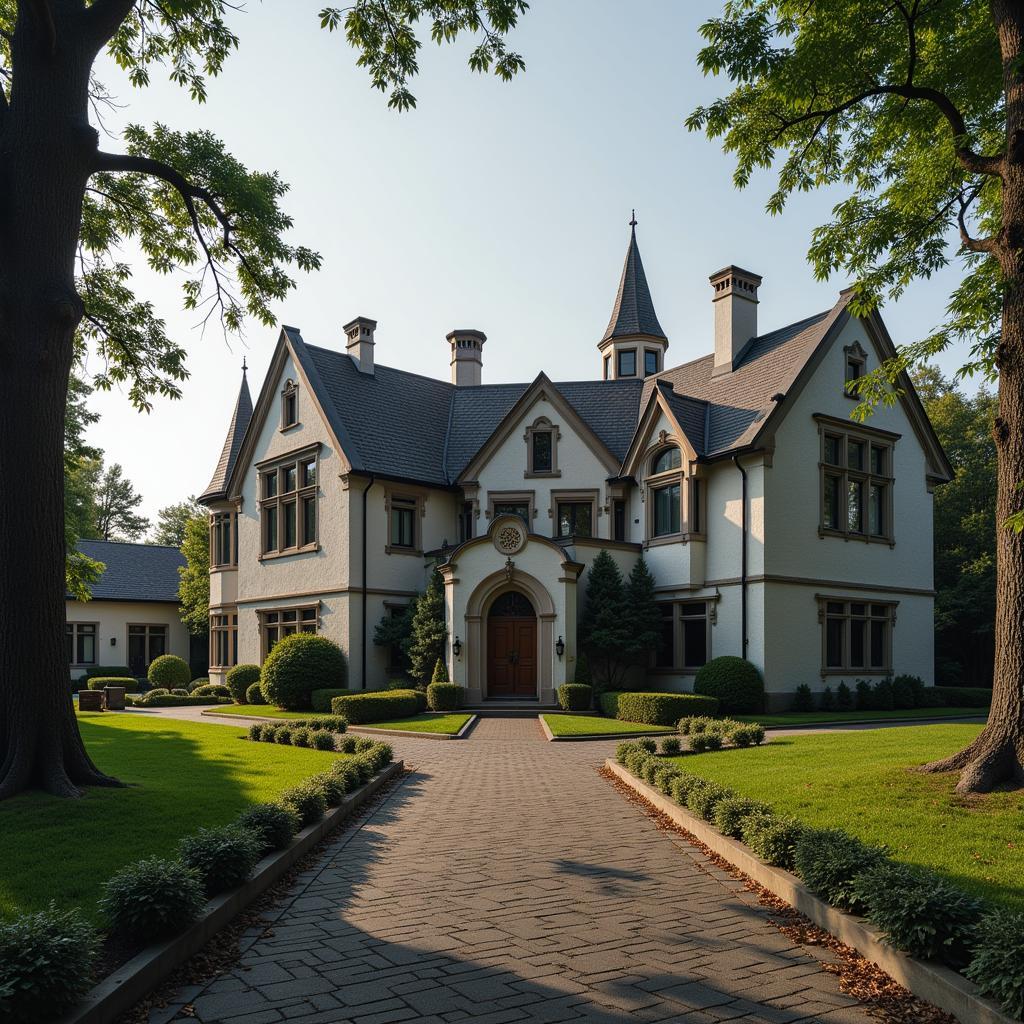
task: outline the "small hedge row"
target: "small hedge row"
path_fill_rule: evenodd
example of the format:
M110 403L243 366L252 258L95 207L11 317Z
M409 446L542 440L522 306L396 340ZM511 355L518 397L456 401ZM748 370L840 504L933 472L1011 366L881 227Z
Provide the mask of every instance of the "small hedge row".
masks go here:
M136 678L114 676L93 676L87 680L87 688L90 690L101 690L107 687L124 687L126 694L139 692L140 686Z
M694 716L681 719L678 724L679 734L689 738L689 751L696 753L718 750L730 743L737 747L744 747L762 744L765 738L765 727L758 723L745 723L726 718L717 719L706 716Z
M464 701L464 690L462 686L448 682L440 681L430 683L426 690L426 698L429 709L436 712L449 712L454 711L461 707Z
M160 688L156 688L143 695L130 701L131 706L138 707L208 706L229 704L233 703L230 697L214 696L191 695L180 692L175 694Z
M337 696L331 699L330 709L333 714L345 717L350 724L364 724L412 716L426 709L426 696L420 691L409 689L397 689L381 691L367 691L345 696Z
M884 849L865 843L842 830L812 828L789 816L776 814L768 805L743 797L726 787L677 767L654 755L654 740L620 742L615 759L630 772L717 828L722 834L740 839L764 862L793 871L817 895L835 907L865 916L894 947L920 959L935 960L962 971L985 994L999 1001L1005 1011L1017 1017L1024 1015L1024 913L987 909L984 903L934 872L892 861Z
M737 714L762 712L764 708L765 694L764 682L759 671L752 663L741 657L725 655L712 659L699 669L694 680L694 693L718 699L721 712Z
M590 710L593 691L590 685L579 683L565 683L557 688L557 699L562 710L569 712Z
M716 698L688 693L652 693L617 691L606 691L600 695L599 701L601 709L606 716L629 722L658 725L673 725L686 715L713 715L718 712L719 702Z
M989 707L993 691L984 688L927 686L920 677L904 674L891 678L884 678L873 683L864 679L856 680L853 687L841 681L835 690L827 685L821 693L814 693L806 683L796 687L791 709L796 712L833 711L896 710L934 707Z
M300 722L290 722L286 724L264 723L260 722L250 725L248 733L249 739L254 741L269 742L328 751L335 750L335 733L329 730L311 727Z

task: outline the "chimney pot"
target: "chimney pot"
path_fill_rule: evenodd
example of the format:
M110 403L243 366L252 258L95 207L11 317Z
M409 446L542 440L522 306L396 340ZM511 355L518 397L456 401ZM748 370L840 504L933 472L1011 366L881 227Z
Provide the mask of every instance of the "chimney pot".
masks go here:
M709 277L714 293L713 299L715 318L715 341L713 375L728 373L734 370L752 339L757 336L757 317L758 289L762 280L760 276L731 264Z
M343 327L346 337L346 350L362 374L374 375L374 338L377 321L369 318L360 316L351 321Z
M482 382L482 348L487 339L483 332L471 329L455 329L446 336L451 350L451 382L457 386L479 386Z

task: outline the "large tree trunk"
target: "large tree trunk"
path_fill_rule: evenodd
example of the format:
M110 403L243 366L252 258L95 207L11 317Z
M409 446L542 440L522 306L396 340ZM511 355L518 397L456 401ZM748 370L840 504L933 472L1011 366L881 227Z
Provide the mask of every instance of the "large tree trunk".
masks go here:
M63 424L75 332L83 307L75 291L74 271L84 190L97 140L86 119L91 53L68 52L76 37L78 4L54 4L54 25L39 15L42 5L21 4L11 51L16 85L0 121L0 799L34 786L61 795L77 795L82 785L115 783L93 766L83 746L72 708L64 640Z
M991 6L1003 57L1008 149L1002 185L1003 234L997 251L1006 288L1003 302L1001 339L996 356L999 373L999 409L994 428L997 456L997 579L993 700L987 726L972 744L952 757L927 765L924 770L934 772L961 770L958 793L985 792L1000 784L1024 785L1024 535L1003 526L1008 517L1024 508L1024 348L1024 83L1018 64L1024 45L1024 11L1012 0L993 0Z

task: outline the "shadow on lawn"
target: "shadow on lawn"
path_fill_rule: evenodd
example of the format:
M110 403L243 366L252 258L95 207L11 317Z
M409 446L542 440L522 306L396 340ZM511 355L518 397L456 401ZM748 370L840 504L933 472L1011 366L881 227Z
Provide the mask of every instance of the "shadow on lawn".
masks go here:
M491 874L480 873L479 846L464 848L465 831L456 823L436 829L416 804L438 794L427 772L414 773L359 825L335 840L268 917L267 927L244 948L240 962L200 990L181 991L177 1004L204 1024L236 1019L313 1021L416 1020L438 1024L450 1014L485 1021L586 1021L592 1024L620 1024L640 1020L709 1019L695 1009L729 1006L726 1017L762 1012L769 1021L778 1013L757 1003L770 971L801 967L811 961L764 920L766 912L735 895L723 895L720 883L698 872L679 885L599 861L554 860L559 885L542 853L525 863L513 820L508 823L508 842L495 843ZM809 987L788 973L777 999ZM700 913L700 893L710 893L708 914ZM692 899L690 914L668 910ZM652 829L646 837L655 844L664 838Z

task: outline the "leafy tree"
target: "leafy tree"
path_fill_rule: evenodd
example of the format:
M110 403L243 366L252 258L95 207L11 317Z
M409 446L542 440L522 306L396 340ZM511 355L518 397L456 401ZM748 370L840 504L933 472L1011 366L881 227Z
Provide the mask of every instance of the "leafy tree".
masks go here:
M595 688L599 691L620 689L624 681L628 665L627 652L631 642L624 585L620 570L608 552L603 548L592 561L587 571L586 602L578 624L578 642L586 656Z
M441 575L435 567L425 593L416 602L412 618L408 652L413 678L422 685L429 683L432 671L437 661L444 658L447 635L445 616L444 585Z
M124 476L122 465L115 463L104 471L95 495L95 517L93 528L96 535L102 540L137 540L150 526L149 520L133 511L142 503L142 496L136 492L133 483Z
M625 584L625 623L631 637L625 651L636 664L647 666L651 654L659 650L663 642L661 629L662 617L655 599L655 580L642 556L635 563Z
M207 514L202 506L197 503L193 495L186 500L166 507L159 510L153 536L153 544L182 548L189 522L198 516L202 516L205 523Z
M199 104L206 98L206 78L218 74L240 40L228 22L238 10L229 0L0 0L0 350L4 355L0 381L0 493L20 496L0 506L0 800L32 785L69 797L88 784L114 784L88 759L67 696L62 601L66 565L62 518L63 424L71 365L88 349L97 353L95 386L124 384L135 407L148 410L152 395L179 396L185 356L149 300L137 294L124 249L137 246L151 267L180 281L183 304L235 332L248 315L267 325L274 323L272 305L292 288L294 270L312 271L321 265L317 252L284 240L292 221L279 205L288 187L276 174L248 169L206 130L180 131L163 124L127 126L122 153L102 151L90 118L110 97L93 71L98 55L108 52L140 89L162 69ZM391 105L402 110L414 102L407 83L418 70L416 27L422 17L439 43L469 32L482 40L470 53L470 67L508 78L523 65L502 39L527 6L518 0L357 0L344 11L329 8L320 13L323 27L343 29L377 88L391 91Z
M91 597L90 586L98 580L106 567L103 563L88 557L76 550L78 540L89 534L95 517L95 483L101 463L101 451L85 442L85 429L98 420L98 415L88 410L86 400L92 389L73 373L69 379L68 398L65 410L64 441L64 538L66 551L65 566L65 583L67 591L80 601L88 601Z
M954 470L954 479L934 492L936 669L938 681L951 685L991 686L994 657L996 501L996 450L991 429L998 409L995 396L984 388L971 398L931 365L914 374L915 386Z
M758 169L777 169L778 180L767 209L780 214L792 193L827 187L841 194L830 221L814 230L808 257L820 279L839 271L854 278L851 313L867 315L887 296L895 299L917 278L930 275L955 260L963 272L942 321L930 334L909 344L861 382L859 415L867 415L876 403L893 403L908 385L907 369L962 338L972 344L971 356L960 372L981 371L998 381L998 408L993 431L997 455L995 665L992 709L985 729L965 750L927 767L933 771L961 770L958 792L986 791L1002 781L1024 782L1024 577L1024 325L1024 6L1005 0L836 0L811 5L799 0L746 0L727 3L722 16L705 23L699 63L706 74L725 73L734 85L727 95L691 113L687 126L719 139L736 158L735 183L743 188Z
M179 600L179 612L181 620L191 634L199 636L205 635L209 628L210 568L209 535L208 516L204 511L188 520L185 525L183 542L179 546L187 562L178 569L180 579L178 592Z
M408 652L412 636L412 626L416 605L419 597L412 599L399 616L387 612L375 627L374 634L374 644L385 648L395 648L401 652L401 661L406 671L410 669Z

